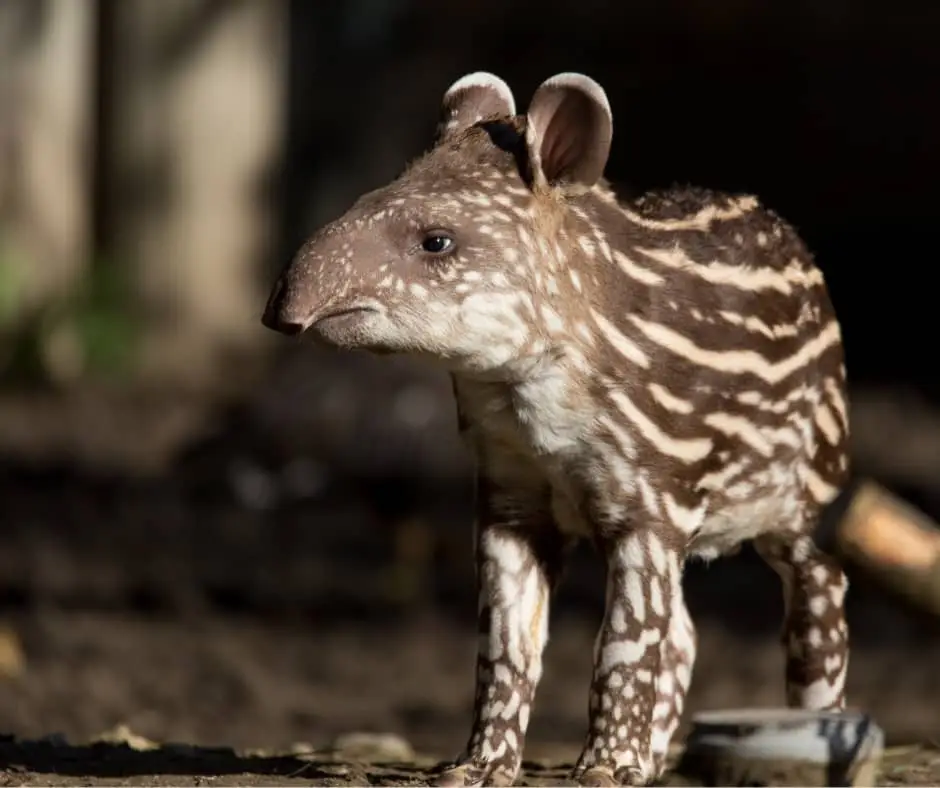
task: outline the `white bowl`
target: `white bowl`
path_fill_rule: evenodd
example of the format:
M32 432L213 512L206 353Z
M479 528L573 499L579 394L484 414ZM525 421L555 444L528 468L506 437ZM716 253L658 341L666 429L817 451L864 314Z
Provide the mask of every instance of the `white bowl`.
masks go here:
M874 786L877 770L884 748L884 733L870 717L860 711L820 712L782 708L710 711L692 716L692 727L678 770L682 774L695 777L708 785Z

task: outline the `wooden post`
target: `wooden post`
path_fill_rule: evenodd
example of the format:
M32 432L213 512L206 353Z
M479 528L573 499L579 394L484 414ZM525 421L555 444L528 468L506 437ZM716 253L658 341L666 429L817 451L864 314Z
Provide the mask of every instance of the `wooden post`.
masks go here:
M162 382L211 383L220 376L231 379L244 367L226 353L248 353L266 338L258 325L268 284L262 277L263 259L273 251L275 212L268 186L280 167L286 66L286 1L216 2L209 0L112 0L106 2L104 94L103 235L111 260L130 269L145 334L138 359L143 378L157 378Z
M14 323L22 316L68 290L84 272L88 259L91 236L91 127L93 102L92 89L95 4L70 0L49 0L42 4L29 0L14 0L0 5L0 262L4 303L3 321Z

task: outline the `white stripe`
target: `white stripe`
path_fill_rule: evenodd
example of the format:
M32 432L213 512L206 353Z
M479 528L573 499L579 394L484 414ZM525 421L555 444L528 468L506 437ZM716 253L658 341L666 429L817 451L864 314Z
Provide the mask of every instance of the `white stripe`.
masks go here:
M676 527L684 534L690 534L699 529L703 523L707 502L703 502L695 508L688 508L679 504L669 492L662 494L663 501L670 523Z
M844 396L837 385L835 380L831 378L826 378L824 385L825 390L829 396L830 403L836 411L844 428L848 426L847 410Z
M608 416L604 416L599 419L600 424L609 430L614 438L622 455L630 458L635 457L636 451L634 443L632 439L623 427L614 420Z
M638 264L622 252L618 250L614 250L613 254L617 264L624 273L631 278L648 285L658 285L666 282L664 277L648 269L640 267Z
M716 260L706 264L698 263L691 259L678 245L665 249L635 248L636 251L672 269L689 273L713 284L723 284L737 287L743 290L756 291L771 289L786 294L792 294L794 286L806 288L822 284L823 278L819 268L804 269L796 257L781 271L766 266L755 268L727 264Z
M715 412L705 416L702 422L729 437L737 437L764 456L771 456L773 452L773 445L752 422L745 418L722 412Z
M759 391L745 391L737 395L736 399L742 404L754 407L763 412L782 414L793 409L794 404L803 401L811 402L818 401L818 397L812 397L810 388L804 384L800 384L780 400L765 399Z
M590 314L606 339L615 348L625 357L634 363L644 368L648 368L651 362L641 348L628 338L603 316L593 308L590 308Z
M755 316L743 316L737 313L725 311L717 313L725 320L733 325L742 326L751 331L762 334L771 339L775 339L796 336L798 332L797 324L790 323L784 324L768 325Z
M824 504L832 500L838 492L837 488L826 482L813 470L804 464L798 466L798 474L812 496L817 503Z
M661 517L660 505L655 492L646 475L641 472L636 476L636 486L640 494L640 497L645 507L650 514L655 517Z
M616 406L641 434L661 452L688 462L695 462L704 458L712 450L713 442L707 438L685 439L678 439L665 433L641 411L626 394L621 391L611 391L610 396Z
M679 230L684 229L708 231L713 221L724 221L740 217L758 207L758 200L752 196L745 196L732 201L731 207L723 209L714 204L708 205L693 215L679 219L665 220L648 219L622 206L619 207L629 220L648 229L671 230Z
M747 470L751 463L750 458L746 458L734 463L728 463L719 469L702 477L699 481L697 487L701 489L712 491L725 488L733 479L746 470Z
M807 456L813 456L817 449L816 433L810 420L806 418L800 413L793 413L788 418L788 423L792 424L799 434L801 439L803 452Z
M656 383L650 383L648 388L654 400L665 408L672 411L683 414L690 414L694 409L694 405L686 400L678 398L661 385Z
M831 409L825 403L821 403L816 407L814 415L816 424L828 443L833 446L837 445L838 441L841 436L841 430L834 417Z
M825 350L839 342L841 337L838 323L833 320L814 338L801 346L794 354L773 364L756 352L747 350L715 351L701 348L684 336L665 326L631 315L630 320L649 338L677 355L700 365L731 374L754 374L770 384L778 383L798 369L819 357Z

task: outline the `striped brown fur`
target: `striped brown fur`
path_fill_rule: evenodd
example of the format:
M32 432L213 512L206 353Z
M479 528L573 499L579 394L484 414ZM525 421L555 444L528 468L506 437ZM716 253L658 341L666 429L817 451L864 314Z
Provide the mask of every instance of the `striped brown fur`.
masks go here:
M821 509L846 481L848 424L841 337L822 274L793 227L753 197L683 187L620 202L603 176L613 128L610 105L601 87L584 75L561 74L543 83L522 115L508 87L494 75L475 73L456 81L445 94L436 143L389 185L363 196L348 212L316 233L279 277L265 312L265 325L349 349L410 354L437 361L452 377L460 427L478 468L476 545L481 633L474 721L466 749L439 785L509 784L516 778L548 633L548 604L570 546L581 537L594 541L606 564L607 602L595 649L589 732L573 776L583 785L644 784L656 778L679 720L695 659L695 632L682 597L681 568L690 555L711 559L749 540L780 575L786 591L787 700L794 707L841 709L848 652L843 600L847 585L841 570L815 549L808 535Z

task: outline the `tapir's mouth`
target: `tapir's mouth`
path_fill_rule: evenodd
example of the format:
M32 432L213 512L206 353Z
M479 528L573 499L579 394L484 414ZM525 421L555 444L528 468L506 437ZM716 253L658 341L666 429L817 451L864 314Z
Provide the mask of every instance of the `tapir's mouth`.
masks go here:
M347 318L360 316L366 313L378 313L377 309L371 306L365 305L352 306L341 309L335 310L320 316L313 322L311 327L316 328L320 328L326 322L342 321Z

